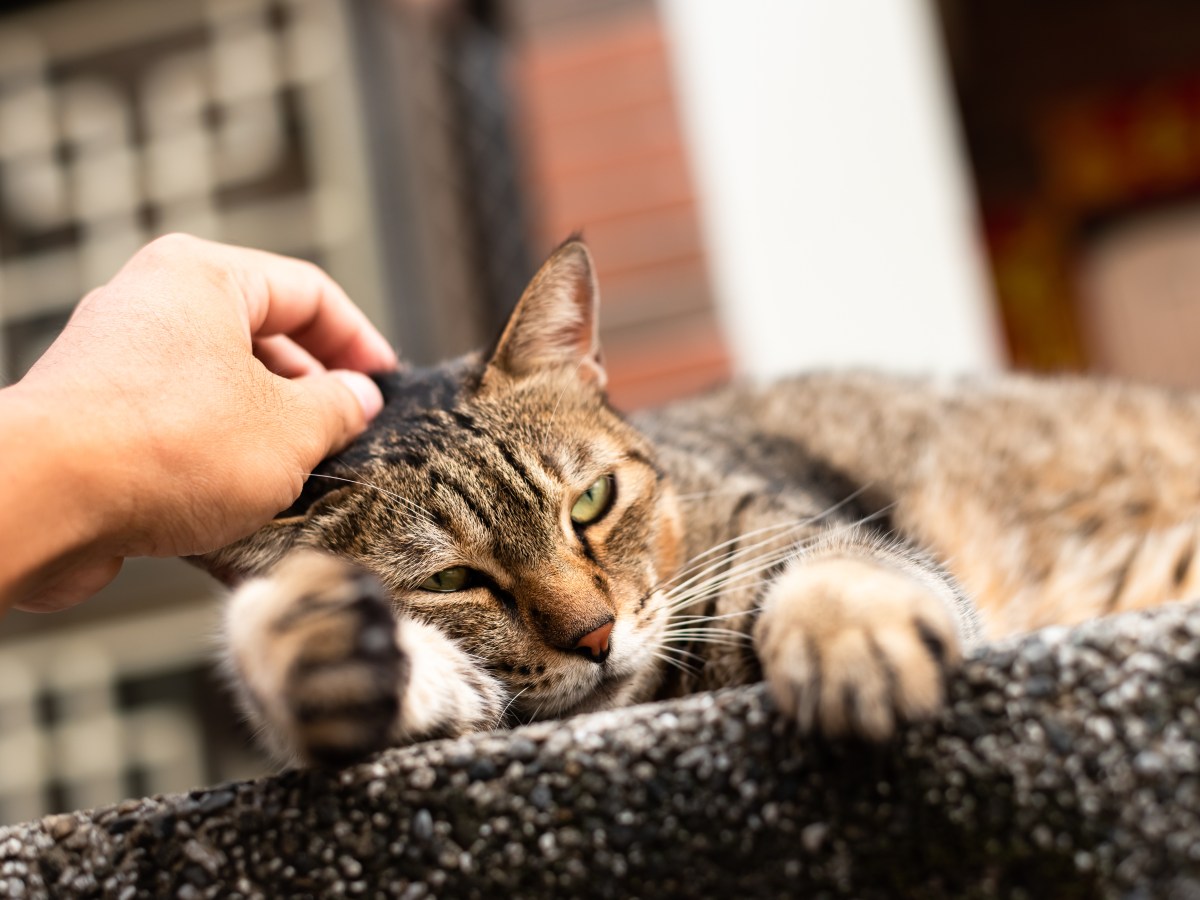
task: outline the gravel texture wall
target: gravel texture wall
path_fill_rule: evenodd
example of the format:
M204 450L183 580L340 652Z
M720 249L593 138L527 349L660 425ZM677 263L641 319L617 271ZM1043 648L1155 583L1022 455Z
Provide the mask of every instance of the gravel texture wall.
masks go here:
M948 711L936 722L907 729L890 745L833 744L800 737L779 720L761 686L388 752L342 772L304 771L0 828L0 896L355 897L971 897L975 896L1200 898L1200 605L1181 605L1065 629L1053 629L981 651L953 679Z

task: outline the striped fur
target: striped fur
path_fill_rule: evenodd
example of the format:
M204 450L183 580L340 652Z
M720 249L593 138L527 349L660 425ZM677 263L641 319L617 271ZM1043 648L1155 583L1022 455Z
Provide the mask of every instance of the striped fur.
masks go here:
M981 634L996 636L1192 595L1200 588L1194 461L1200 454L1200 401L1189 396L1082 380L1037 381L1018 377L946 384L862 374L815 374L761 388L738 386L627 421L607 405L595 331L597 294L589 256L577 241L558 249L529 286L495 348L436 367L379 377L388 405L364 437L314 472L297 503L267 528L202 560L215 574L239 584L228 610L229 660L244 705L279 757L335 763L395 744L767 679L783 712L804 729L885 739L900 720L926 717L941 706L943 674ZM616 487L611 507L585 526L570 519L575 500L605 474ZM433 574L461 565L473 573L462 591L439 594L420 587ZM609 654L586 653L581 639L612 623Z

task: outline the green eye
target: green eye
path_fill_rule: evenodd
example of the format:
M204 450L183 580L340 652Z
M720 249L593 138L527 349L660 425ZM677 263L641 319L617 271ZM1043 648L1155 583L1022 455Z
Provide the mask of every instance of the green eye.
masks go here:
M586 525L596 521L606 512L612 501L614 493L614 483L611 475L604 475L597 479L574 503L570 515L573 522L580 525Z
M456 566L437 573L426 579L419 587L423 590L437 592L455 592L470 586L471 578L471 571L464 566Z

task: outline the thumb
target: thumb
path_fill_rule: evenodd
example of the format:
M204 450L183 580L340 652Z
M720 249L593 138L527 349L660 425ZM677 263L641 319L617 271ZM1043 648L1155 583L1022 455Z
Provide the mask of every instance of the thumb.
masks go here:
M363 419L363 428L370 421L374 419L382 409L384 402L381 390L370 377L360 372L348 370L333 370L328 373L334 379L350 390L358 403Z
M342 449L361 433L383 407L383 398L379 388L369 377L359 372L344 370L334 370L293 379L291 383L298 389L302 400L316 420L315 425L318 432L314 437L316 446L312 448L316 455L305 463L310 470L323 458Z
M31 595L25 597L12 607L19 610L40 613L60 611L74 606L86 600L98 592L115 578L122 566L123 559L119 557L110 557L95 561L82 561L65 564Z

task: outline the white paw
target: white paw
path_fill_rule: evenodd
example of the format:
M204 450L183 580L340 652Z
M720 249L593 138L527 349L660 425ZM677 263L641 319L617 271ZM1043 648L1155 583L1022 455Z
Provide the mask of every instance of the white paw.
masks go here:
M310 762L339 764L355 760L392 744L409 665L397 643L397 623L387 593L378 581L351 564L326 554L304 551L291 554L265 577L244 585L231 599L228 629L238 685L251 715L265 719L264 739L278 755Z
M766 679L780 708L806 731L816 730L827 736L854 734L880 742L893 734L897 721L928 718L943 706L945 670L961 661L961 643L946 601L927 585L895 568L863 558L834 557L798 561L770 587L754 636Z

